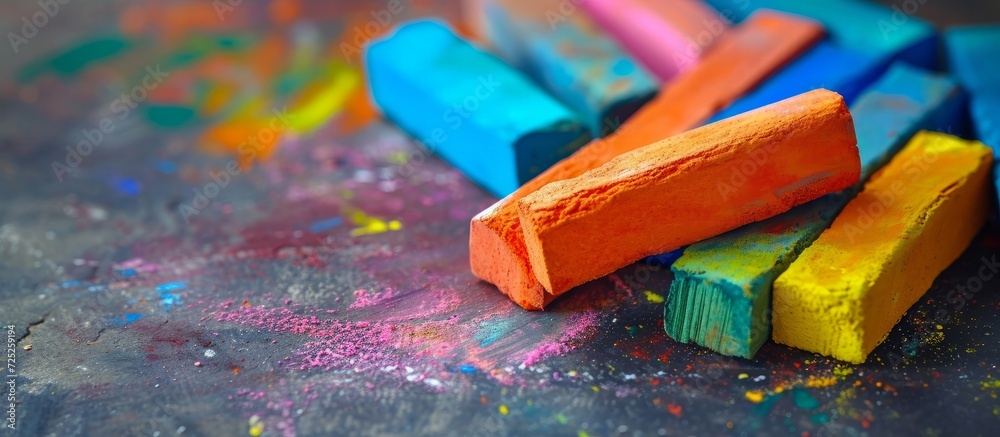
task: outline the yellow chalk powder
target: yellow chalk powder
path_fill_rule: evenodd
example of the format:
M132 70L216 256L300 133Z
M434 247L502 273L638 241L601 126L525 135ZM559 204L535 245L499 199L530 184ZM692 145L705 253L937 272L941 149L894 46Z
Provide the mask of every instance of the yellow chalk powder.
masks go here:
M858 196L850 202L829 228L775 281L773 291L773 338L776 342L861 364L914 303L928 290L936 276L961 254L985 222L989 200L992 153L983 143L966 141L945 134L921 132L885 167L873 176Z
M763 401L765 397L765 393L761 391L757 390L752 390L745 393L745 398L753 403L759 403Z
M288 112L294 115L288 120L290 130L300 133L308 133L316 130L321 127L332 117L340 112L345 105L352 91L361 84L362 78L360 72L339 63L334 62L329 64L324 72L322 79L308 86L294 99Z
M656 304L660 304L664 302L664 297L661 295L648 290L644 292L646 298L648 302Z
M264 424L261 420L258 415L252 415L249 420L249 435L252 437L259 437L263 434L264 428Z

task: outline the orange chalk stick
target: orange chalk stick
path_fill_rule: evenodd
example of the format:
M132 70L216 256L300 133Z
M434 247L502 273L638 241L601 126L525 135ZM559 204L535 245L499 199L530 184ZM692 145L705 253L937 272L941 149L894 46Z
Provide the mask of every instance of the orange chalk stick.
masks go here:
M696 127L758 84L818 41L823 35L822 27L811 21L771 12L761 12L755 14L736 30L727 32L698 65L688 72L681 75L634 115L615 133L603 139L594 141L558 163L475 217L471 221L470 258L472 271L479 278L494 284L520 306L530 310L540 310L557 296L546 292L535 276L528 261L516 206L518 200L551 182L572 178L605 164L619 155Z
M803 203L851 186L860 179L860 161L852 118L841 95L825 90L816 90L666 139L620 156L601 167L575 178L551 183L517 202L529 260L537 279L552 295L562 294L573 287L605 275L649 255L666 252L775 215Z

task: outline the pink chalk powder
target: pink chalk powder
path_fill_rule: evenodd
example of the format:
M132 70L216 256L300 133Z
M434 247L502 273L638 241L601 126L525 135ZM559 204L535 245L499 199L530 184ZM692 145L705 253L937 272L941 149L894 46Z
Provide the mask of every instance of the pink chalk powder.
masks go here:
M544 359L551 356L562 355L572 350L577 346L575 341L580 340L586 335L588 330L597 326L599 320L598 311L588 311L573 315L567 322L566 329L557 341L543 343L538 346L526 354L523 364L525 366L532 366Z

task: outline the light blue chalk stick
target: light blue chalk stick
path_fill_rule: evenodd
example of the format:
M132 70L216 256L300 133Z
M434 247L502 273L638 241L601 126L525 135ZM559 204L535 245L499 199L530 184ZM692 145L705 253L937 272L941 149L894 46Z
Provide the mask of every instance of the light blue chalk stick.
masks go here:
M559 7L559 0L537 0L540 4L526 6L522 1L489 0L485 2L486 32L490 41L504 58L528 74L542 87L569 107L581 114L595 136L608 135L657 93L658 87L656 80L646 72L613 41L587 20L586 14L575 14L564 20L550 21L551 17L541 12L555 10ZM545 2L551 3L551 8L546 8Z
M963 100L962 90L951 79L897 63L886 75L867 90L852 107L862 164L862 182L850 189L829 195L771 218L689 246L672 267L675 276L665 305L664 322L667 334L678 341L696 343L725 354L751 358L769 336L772 282L816 239L860 188L868 177L887 162L919 129L940 129L953 122Z
M886 7L867 0L831 0L819 1L797 0L705 0L710 5L737 22L743 20L757 9L771 9L790 13L817 20L823 24L832 41L840 47L889 61L900 60L925 69L934 69L937 57L937 36L933 25L914 16L923 0L901 0L897 6Z
M443 23L431 19L404 24L389 36L374 43L366 49L365 58L372 98L385 116L474 181L498 197L506 196L556 162L568 156L591 139L588 129L574 112L542 90L528 78L496 57L477 48L458 37Z

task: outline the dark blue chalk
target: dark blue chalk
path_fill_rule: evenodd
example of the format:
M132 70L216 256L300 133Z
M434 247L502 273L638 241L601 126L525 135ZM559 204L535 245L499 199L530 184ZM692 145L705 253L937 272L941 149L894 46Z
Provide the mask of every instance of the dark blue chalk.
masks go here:
M743 113L814 89L825 88L843 95L849 105L869 85L877 79L886 68L884 61L859 52L838 47L829 40L824 40L770 78L758 87L712 117L712 122Z
M757 9L771 9L790 13L817 20L823 24L832 42L840 47L868 55L874 58L891 58L886 61L901 60L922 68L931 69L935 67L937 42L934 26L911 14L919 11L918 0L911 0L913 4L903 1L896 7L887 7L864 0L831 0L819 1L797 0L706 0L706 2L734 21L740 22Z
M879 78L894 61L900 60L927 70L935 68L937 61L937 38L935 29L928 23L906 13L901 14L894 9L864 1L852 0L835 0L820 2L793 0L705 0L724 15L738 22L744 19L755 10L765 8L791 13L822 22L829 37L746 96L713 117L715 121L735 115L817 88L825 88L840 93L848 104L852 104L861 92Z

